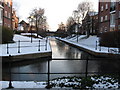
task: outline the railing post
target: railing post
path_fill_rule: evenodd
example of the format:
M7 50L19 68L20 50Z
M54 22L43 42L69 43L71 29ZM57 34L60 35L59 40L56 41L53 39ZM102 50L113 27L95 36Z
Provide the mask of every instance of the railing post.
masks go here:
M40 41L39 39L38 51L40 51Z
M108 53L109 51L109 46L108 48Z
M10 74L9 86L7 89L15 88L12 86L11 75L11 55L9 55L9 76Z
M46 38L46 46L45 50L47 50L47 44L48 38Z
M9 54L9 47L7 42L7 54Z
M48 79L46 88L48 89L52 88L50 85L50 59L48 59Z
M99 51L101 51L101 46L99 46Z
M20 53L20 39L18 42L18 53Z
M96 48L95 48L97 51L97 40L96 43Z

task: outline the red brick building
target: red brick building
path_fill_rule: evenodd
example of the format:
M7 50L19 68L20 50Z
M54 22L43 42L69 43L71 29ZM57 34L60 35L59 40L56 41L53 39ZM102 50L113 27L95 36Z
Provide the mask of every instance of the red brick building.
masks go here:
M98 30L98 13L96 12L88 12L85 17L82 21L82 32L81 30L82 34L88 34L86 35L90 34L88 35L93 35L97 34Z
M115 2L113 2L113 0L112 1L110 0L110 2L103 2L100 0L99 1L99 33L107 32L116 30L120 30L120 0L118 0Z
M4 7L3 12L3 26L5 26L11 28L12 28L12 0L2 0L2 6Z
M18 25L19 19L16 15L16 12L13 8L12 15L12 26L13 30L17 30L18 29Z

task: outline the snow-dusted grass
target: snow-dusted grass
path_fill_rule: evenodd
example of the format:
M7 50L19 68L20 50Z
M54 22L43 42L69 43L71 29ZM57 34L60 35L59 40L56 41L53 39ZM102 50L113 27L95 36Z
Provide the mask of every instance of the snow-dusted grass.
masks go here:
M12 56L21 55L27 54L40 53L47 52L51 52L51 48L49 42L49 40L47 40L47 51L46 48L46 38L41 39L37 38L32 38L32 42L33 41L31 44L31 37L29 37L18 35L16 35L15 33L14 38L15 43L10 43L8 44L9 50L8 48L9 53L8 55L7 52L7 44L0 44L0 56L9 56L9 54L12 55ZM18 53L18 42L20 39L20 53ZM38 51L39 47L39 39L40 41L40 51Z
M75 77L77 76L71 77L65 77L54 79L51 81L51 86L53 86L55 88L59 87L63 88L70 87L75 89L82 88L94 88L99 89L97 88L101 89L100 88L104 89L102 88L107 89L113 88L111 89L117 89L118 87L118 82L117 75L112 76L110 75L111 76L107 75L100 75L102 76L97 75L95 76L88 76L87 78L83 77Z
M65 41L69 43L72 43L73 44L81 47L95 52L102 53L106 53L120 54L120 53L118 53L118 48L111 48L113 47L109 48L109 51L108 48L109 47L100 47L98 41L99 43L99 38L96 36L91 36L88 38L87 39L86 35L78 35L80 36L75 36L72 38L66 37L68 38L58 38L61 40ZM78 41L77 43L77 39L78 37ZM101 48L101 50L99 49ZM96 42L97 40L97 43ZM96 46L97 45L97 48Z

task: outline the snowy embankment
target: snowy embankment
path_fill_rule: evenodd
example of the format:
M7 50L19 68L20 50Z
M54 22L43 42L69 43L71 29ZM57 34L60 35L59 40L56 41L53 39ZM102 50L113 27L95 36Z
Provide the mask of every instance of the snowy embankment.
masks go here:
M50 46L49 39L45 38L41 39L37 38L32 38L32 44L31 41L31 37L29 37L18 35L15 34L13 39L15 43L10 43L9 42L8 47L7 49L7 44L0 44L0 49L1 53L0 51L0 56L9 56L10 55L15 56L22 55L31 54L40 53L51 52L51 47Z
M107 54L118 54L116 55L120 54L118 51L118 48L113 48L103 47L101 46L100 48L98 41L99 43L99 38L96 36L90 36L88 39L87 36L83 35L79 35L81 36L76 36L64 38L56 38L58 39L66 42L74 45L85 49L95 53L104 54L102 53ZM78 43L77 41L78 39Z

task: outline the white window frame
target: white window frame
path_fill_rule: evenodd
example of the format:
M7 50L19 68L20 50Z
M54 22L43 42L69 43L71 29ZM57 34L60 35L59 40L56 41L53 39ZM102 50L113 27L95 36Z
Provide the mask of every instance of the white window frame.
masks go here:
M108 4L107 5L106 3L105 8L108 9Z
M5 17L9 16L7 15L7 11L5 11Z
M11 18L10 12L8 15L9 18Z
M103 21L103 15L100 20L102 23Z
M104 7L102 5L101 7L101 11L103 11Z
M106 20L108 20L108 16L106 14L105 19Z

